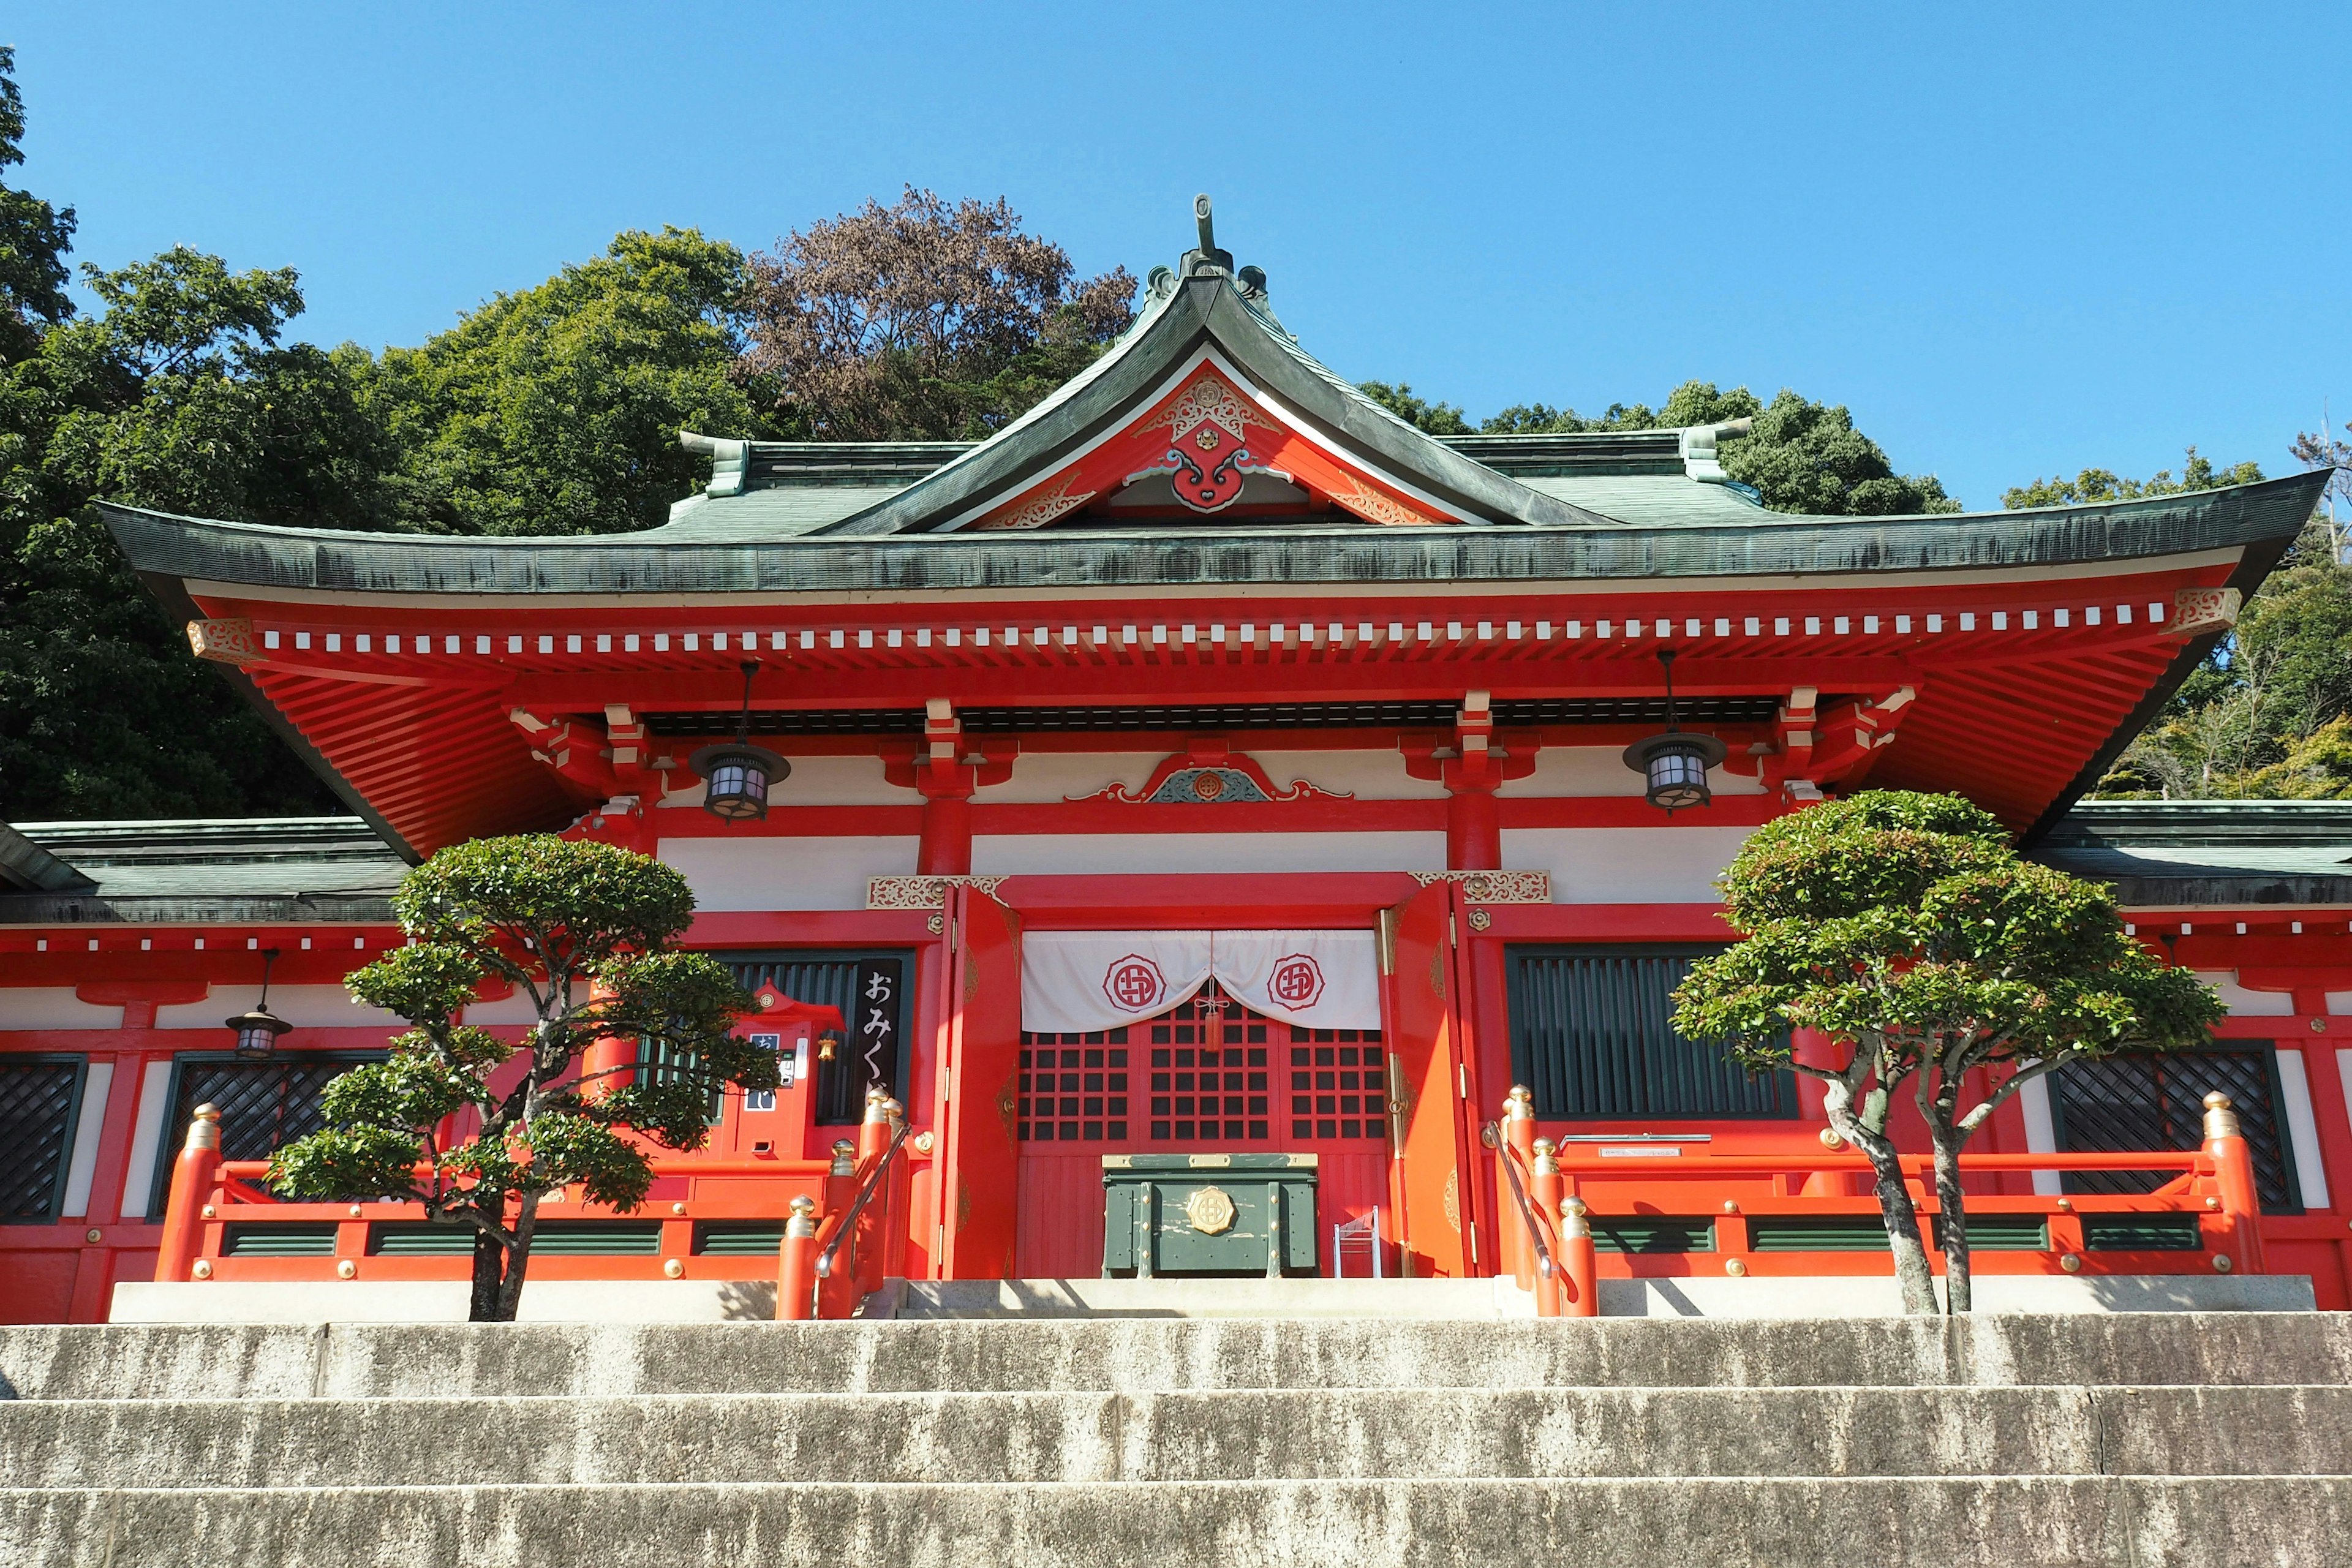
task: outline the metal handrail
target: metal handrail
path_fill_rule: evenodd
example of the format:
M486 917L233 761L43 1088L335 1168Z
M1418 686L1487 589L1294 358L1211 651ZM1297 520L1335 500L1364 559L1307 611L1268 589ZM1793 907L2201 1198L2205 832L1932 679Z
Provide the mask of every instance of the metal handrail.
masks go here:
M856 1196L845 1212L832 1239L821 1252L815 1265L815 1277L820 1279L832 1278L834 1258L845 1241L852 1238L859 1216L873 1196L911 1131L910 1124L901 1121L891 1141L864 1181Z
M1508 1182L1509 1189L1535 1251L1538 1274L1549 1279L1556 1272L1550 1255L1516 1170L1513 1158L1515 1152L1497 1123L1488 1122L1484 1131L1492 1142Z

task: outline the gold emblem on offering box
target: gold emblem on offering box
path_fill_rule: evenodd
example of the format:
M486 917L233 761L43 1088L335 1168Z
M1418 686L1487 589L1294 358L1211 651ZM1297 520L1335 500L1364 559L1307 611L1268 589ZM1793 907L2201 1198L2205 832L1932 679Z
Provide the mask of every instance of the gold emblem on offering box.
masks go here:
M1184 1210L1194 1230L1204 1235L1219 1235L1230 1227L1236 1215L1235 1205L1228 1194L1217 1187L1209 1186L1195 1190L1185 1202Z

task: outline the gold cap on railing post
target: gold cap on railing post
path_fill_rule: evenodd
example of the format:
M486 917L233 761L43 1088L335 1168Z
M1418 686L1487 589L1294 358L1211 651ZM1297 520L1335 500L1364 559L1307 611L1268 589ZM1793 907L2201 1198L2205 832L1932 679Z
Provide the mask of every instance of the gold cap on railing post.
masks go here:
M1562 1235L1564 1238L1588 1237L1591 1235L1587 1205L1582 1198L1570 1195L1562 1204Z
M853 1176L856 1172L856 1146L848 1140L836 1140L832 1146L832 1163L830 1173L835 1176Z
M1532 1090L1526 1085L1515 1085L1508 1090L1505 1110L1506 1117L1510 1120L1533 1120L1535 1115L1532 1104Z
M868 1123L884 1121L887 1120L887 1106L891 1103L887 1091L879 1083L869 1086L866 1095L866 1102L863 1121Z
M884 1103L887 1120L895 1125L905 1121L904 1105L894 1098L888 1098Z
M220 1145L220 1121L222 1113L218 1106L208 1102L194 1108L184 1147L190 1151L217 1149Z
M815 1201L804 1194L792 1198L790 1205L791 1213L786 1228L786 1236L814 1238L816 1229L814 1215Z
M2216 1090L2204 1097L2204 1136L2208 1141L2222 1138L2234 1138L2242 1136L2242 1128L2231 1100L2227 1094Z
M1556 1157L1557 1146L1553 1140L1538 1137L1533 1144L1534 1173L1539 1176L1557 1173L1559 1169Z

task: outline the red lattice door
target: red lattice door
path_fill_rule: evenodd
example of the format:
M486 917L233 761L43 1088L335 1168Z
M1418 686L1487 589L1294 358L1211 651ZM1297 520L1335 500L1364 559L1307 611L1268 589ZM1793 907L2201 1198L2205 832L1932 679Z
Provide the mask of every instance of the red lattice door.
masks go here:
M1100 1273L1103 1212L1101 1156L1132 1152L1310 1152L1318 1155L1318 1250L1322 1272L1330 1272L1331 1227L1382 1205L1384 1236L1395 1235L1387 1221L1388 1095L1381 1031L1305 1029L1255 1014L1231 998L1212 979L1195 997L1148 1021L1127 1027L1077 1036L1023 1032L1016 1133L1020 1141L1018 1261L1024 1278L1086 1277Z

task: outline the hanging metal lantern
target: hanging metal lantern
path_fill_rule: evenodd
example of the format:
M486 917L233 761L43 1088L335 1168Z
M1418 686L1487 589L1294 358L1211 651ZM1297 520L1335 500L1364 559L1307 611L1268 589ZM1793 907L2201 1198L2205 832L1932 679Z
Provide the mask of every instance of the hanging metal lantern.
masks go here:
M263 951L265 965L260 999L253 1010L224 1021L236 1034L235 1055L241 1060L263 1060L274 1056L276 1038L293 1028L293 1025L269 1012L267 1005L270 970L279 951L274 949Z
M777 753L749 742L748 733L751 682L759 663L748 660L741 665L744 676L744 694L737 740L698 749L688 759L688 766L706 782L705 810L727 822L764 819L771 787L790 774L790 763Z
M1634 742L1622 754L1626 766L1644 777L1646 800L1671 815L1677 809L1707 805L1712 798L1706 773L1727 755L1725 744L1713 735L1681 732L1677 727L1671 673L1675 652L1662 649L1658 657L1664 669L1667 707L1667 731Z

